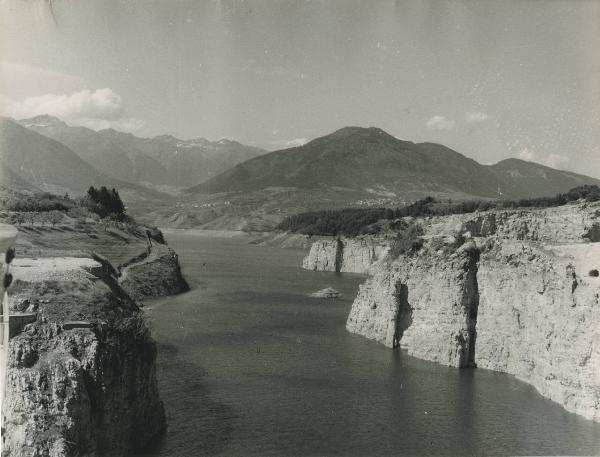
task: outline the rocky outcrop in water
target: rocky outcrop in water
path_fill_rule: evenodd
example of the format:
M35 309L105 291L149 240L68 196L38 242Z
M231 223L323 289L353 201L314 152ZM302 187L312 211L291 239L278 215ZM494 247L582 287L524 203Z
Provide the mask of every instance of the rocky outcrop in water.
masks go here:
M413 356L455 367L473 366L509 373L535 386L540 393L561 404L567 409L600 422L600 279L594 273L600 266L600 239L598 235L600 204L573 204L555 208L491 212L421 219L426 243L418 253L380 262L372 268L372 276L361 286L348 317L347 329L391 347L400 346Z
M381 240L366 237L354 239L343 238L337 239L325 239L314 242L311 247L309 254L303 260L303 268L310 270L344 272L367 273L374 264L385 257L388 248Z
M380 267L374 276L361 285L347 321L347 329L391 347L402 346L413 356L451 366L460 367L469 365L474 331L473 318L477 311L477 251L463 249L451 255L432 253L411 258L407 256L388 266Z
M128 292L130 296L136 300L141 300L145 298L171 295L184 292L189 290L189 286L182 275L177 255L175 251L167 246L155 243L152 248L149 254L121 269L121 275L119 279L121 286Z
M335 299L341 297L342 294L338 291L330 287L329 287L322 289L311 294L310 293L310 297L315 298L320 298Z

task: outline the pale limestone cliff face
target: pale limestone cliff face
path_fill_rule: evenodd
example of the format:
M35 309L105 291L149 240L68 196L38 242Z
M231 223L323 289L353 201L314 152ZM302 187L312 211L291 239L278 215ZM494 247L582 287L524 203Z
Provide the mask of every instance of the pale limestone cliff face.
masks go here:
M373 265L385 257L388 248L381 240L365 237L366 238L349 239L345 238L320 240L313 243L309 253L303 260L303 268L308 270L329 271L361 273L367 273Z
M423 254L413 258L404 256L391 265L379 268L373 277L360 287L358 295L353 304L347 323L347 328L350 332L357 333L391 347L398 344L413 356L451 366L460 367L469 365L472 336L471 315L477 312L476 254L464 250L450 256L434 253Z
M600 267L600 244L580 245L564 245L552 248L519 242L504 242L482 256L478 276L480 298L477 325L475 360L478 367L510 373L536 387L540 393L561 404L568 410L600 422L600 278L588 276L589 270Z
M416 255L378 263L372 270L373 276L362 285L352 307L347 324L347 329L392 347L396 341L413 356L460 368L470 365L509 373L535 386L539 392L574 412L600 422L600 279L589 274L591 270L600 269L599 204L574 204L556 208L483 213L430 218L419 221L425 229L425 247ZM453 252L440 248L440 240L447 245L468 232L477 236Z
M156 347L138 307L103 267L89 259L21 259L15 262L14 273L17 279L12 290L14 304L27 299L36 309L39 317L35 323L27 325L21 334L11 339L5 409L5 450L9 457L47 456L51 457L92 456L125 456L140 450L165 429L166 425L163 406L158 394L155 363ZM70 321L78 321L77 328L65 324Z
M600 241L600 205L596 203L576 203L557 207L534 209L497 210L480 213L473 213L443 217L434 217L422 222L429 237L468 231L473 237L486 237L491 236L503 239L513 239L546 242L581 242L588 241L595 242Z
M328 271L340 271L341 266L340 263L339 254L341 250L339 246L340 242L334 239L318 240L312 244L308 255L303 260L302 267L307 270Z

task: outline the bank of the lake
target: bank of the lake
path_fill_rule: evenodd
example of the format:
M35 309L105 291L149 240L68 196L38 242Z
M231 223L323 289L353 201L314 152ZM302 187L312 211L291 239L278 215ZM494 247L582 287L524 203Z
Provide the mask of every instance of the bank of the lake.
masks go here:
M596 454L600 453L600 426L573 414L539 395L533 388L508 375L482 370L457 370L418 360L346 332L345 325L351 303L364 276L342 273L305 271L300 266L306 251L251 245L245 237L220 237L176 232L167 234L168 243L177 251L191 292L149 302L153 335L158 343L158 380L169 423L168 433L151 454L160 456L231 455L346 455L435 454ZM309 294L329 286L343 293L337 300L309 298Z

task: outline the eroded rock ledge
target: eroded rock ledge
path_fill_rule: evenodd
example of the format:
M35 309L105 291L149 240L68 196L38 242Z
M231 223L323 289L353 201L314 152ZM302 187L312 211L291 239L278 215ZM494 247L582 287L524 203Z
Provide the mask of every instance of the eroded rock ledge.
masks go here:
M330 239L325 239L314 242L311 246L310 252L305 258L302 265L304 269L310 270L344 272L367 273L373 264L384 258L387 252L388 248L383 240L370 237L362 237L355 239L348 238Z
M120 284L129 294L134 300L141 300L146 298L172 295L188 291L189 287L181 272L177 254L174 250L165 245L155 243L149 255L121 269L121 275L119 279Z
M156 377L156 346L135 298L176 293L188 289L181 274L176 254L167 246L156 244L149 255L125 268L120 279L108 265L86 258L16 259L13 272L16 279L11 291L11 302L16 306L27 305L27 309L38 314L36 322L25 326L21 333L11 339L5 410L5 454L10 457L42 456L63 457L86 455L127 456L140 451L166 429L164 408L159 396Z
M419 220L425 231L425 244L417 254L372 263L366 270L372 274L360 288L348 318L346 329L391 347L400 346L413 356L454 367L474 366L509 373L535 386L541 394L563 405L566 409L600 422L600 279L589 272L600 269L599 204L572 204L555 208L531 210L499 211L423 219ZM322 259L324 247L332 247L322 243L316 248ZM467 241L458 247L455 240L465 237ZM350 259L343 259L350 266Z

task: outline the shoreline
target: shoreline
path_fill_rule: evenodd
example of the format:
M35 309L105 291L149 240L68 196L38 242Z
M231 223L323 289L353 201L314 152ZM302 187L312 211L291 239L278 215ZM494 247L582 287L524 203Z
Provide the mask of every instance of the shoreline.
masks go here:
M317 238L310 238L306 235L294 233L276 231L260 232L250 232L235 230L194 229L194 228L187 229L167 228L160 227L159 229L165 236L181 234L197 236L206 238L239 240L253 245L269 247L277 247L287 249L300 249L308 251L313 243Z

